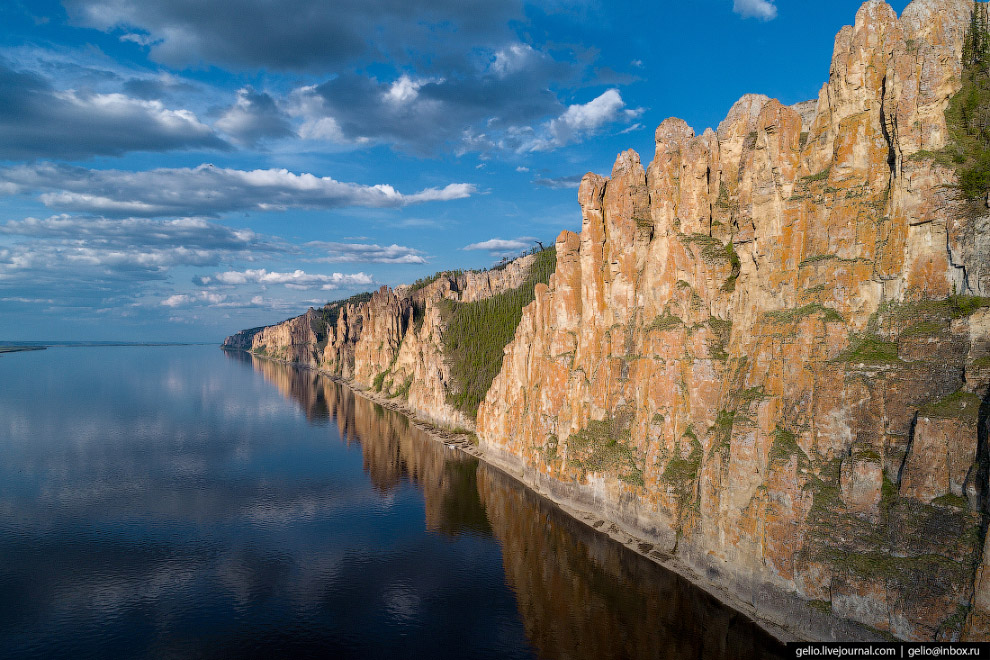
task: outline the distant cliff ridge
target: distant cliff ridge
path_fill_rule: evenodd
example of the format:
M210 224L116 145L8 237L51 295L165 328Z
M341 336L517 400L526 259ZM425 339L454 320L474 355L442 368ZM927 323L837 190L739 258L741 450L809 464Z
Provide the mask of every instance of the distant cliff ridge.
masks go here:
M243 330L225 338L221 348L233 350L251 350L254 336L264 329L264 326Z
M787 106L757 94L740 98L717 129L697 135L683 120L667 119L656 131L656 154L646 168L632 150L619 155L608 180L589 173L580 186L581 233L561 232L546 283L533 276L533 263L513 262L503 275L444 276L420 290L380 290L367 303L343 306L321 340L317 310L253 335L252 351L307 364L408 399L409 406L435 421L476 430L487 456L558 499L603 513L752 604L763 615L811 638L894 637L915 640L990 639L990 553L986 552L990 486L990 220L977 133L966 133L982 97L969 68L981 58L967 34L986 21L986 6L965 0L914 0L899 17L886 3L870 0L837 36L829 76L816 102ZM467 302L470 290L490 299L524 283L533 293L477 413L459 406L449 304Z
M475 412L497 372L505 345L511 340L525 304L531 301L537 281L546 283L556 263L553 248L520 257L504 265L485 271L447 271L394 291L384 287L372 294L363 294L332 303L276 325L241 332L225 339L224 348L241 348L266 357L318 369L383 394L401 398L422 417L447 428L473 430ZM472 362L481 356L482 369Z

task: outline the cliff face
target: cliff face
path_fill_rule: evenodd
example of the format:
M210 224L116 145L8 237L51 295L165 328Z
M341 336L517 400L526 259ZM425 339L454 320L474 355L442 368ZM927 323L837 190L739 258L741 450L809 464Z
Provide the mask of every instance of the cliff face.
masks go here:
M240 332L224 341L225 348L243 348L259 355L324 371L364 388L372 388L390 396L403 398L411 409L434 423L453 428L473 429L475 420L448 402L448 395L455 386L451 380L449 360L444 347L445 318L440 307L443 301L466 303L484 300L523 286L537 257L529 255L517 259L500 268L482 272L444 273L419 288L399 287L393 291L384 286L366 300L352 299L330 304L319 310L311 309L303 315L269 327Z
M305 314L276 325L265 327L255 334L252 339L251 350L271 358L310 366L314 365L319 357L316 348L319 341L316 330L319 314L311 307Z
M939 154L951 138L944 111L961 84L961 51L973 4L967 0L914 0L899 17L885 2L868 1L836 38L829 78L816 100L790 106L757 94L742 97L716 129L697 134L683 121L669 118L656 130L656 152L646 168L632 150L619 155L608 180L589 173L580 186L581 233L562 232L556 241L556 270L548 286L539 283L477 416L477 433L488 456L553 496L612 517L692 568L747 600L766 617L788 623L812 639L885 633L917 641L990 638L990 548L986 548L990 471L990 214L985 203L962 199L955 172ZM415 412L441 425L472 428L474 420L448 401L455 384L446 345L450 304L485 300L528 282L533 256L485 273L445 274L429 283L333 304L275 326L230 337L225 345L316 368L405 401Z
M222 344L222 348L230 350L251 350L254 336L261 331L264 327L259 327L240 331L226 338Z
M990 306L990 215L985 207L958 198L954 172L933 158L949 139L943 112L960 84L962 44L973 4L967 0L915 0L899 18L885 2L868 1L836 38L830 74L815 106L788 107L760 95L743 96L716 130L697 135L684 121L669 118L657 129L655 157L645 170L634 151L620 154L608 180L589 173L581 184L582 231L557 238L557 268L549 287L539 285L477 418L482 448L556 496L607 512L662 545L703 575L729 585L769 617L791 620L798 603L907 639L986 638L990 633L990 569L981 566L987 514L987 387L990 380ZM811 616L802 623L810 636L828 635L826 618Z

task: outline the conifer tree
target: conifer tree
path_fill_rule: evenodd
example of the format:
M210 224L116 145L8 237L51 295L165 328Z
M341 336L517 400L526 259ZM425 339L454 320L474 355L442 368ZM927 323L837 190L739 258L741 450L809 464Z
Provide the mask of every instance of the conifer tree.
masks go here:
M990 30L984 5L979 2L974 2L970 23L964 39L962 58L963 69L961 89L951 100L945 114L951 138L947 152L956 168L959 181L959 188L965 197L973 199L987 195L990 190Z

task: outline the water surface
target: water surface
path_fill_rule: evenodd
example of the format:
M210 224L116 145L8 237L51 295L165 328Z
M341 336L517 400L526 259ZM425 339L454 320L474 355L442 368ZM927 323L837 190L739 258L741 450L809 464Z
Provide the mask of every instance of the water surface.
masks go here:
M577 522L494 469L430 439L405 419L314 373L203 346L55 348L0 356L0 658L267 658L278 657L721 658L778 657L781 647L745 618L679 578Z

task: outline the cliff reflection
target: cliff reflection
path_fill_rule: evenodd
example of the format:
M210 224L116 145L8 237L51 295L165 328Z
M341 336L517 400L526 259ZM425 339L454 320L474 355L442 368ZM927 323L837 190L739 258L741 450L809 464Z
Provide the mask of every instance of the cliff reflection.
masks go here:
M299 403L309 421L315 423L327 423L331 415L325 396L324 379L313 371L297 369L284 364L262 359L243 351L225 351L226 355L239 359L242 356L247 356L255 370L259 371L267 381L275 385L284 396Z
M326 423L331 419L335 420L343 441L348 444L357 443L361 448L365 470L375 488L384 494L399 486L403 480L410 480L422 490L425 501L427 527L430 531L452 536L469 533L491 536L491 530L476 485L478 460L446 447L430 438L425 432L411 424L408 418L355 394L352 390L314 372L250 356L253 366L286 397L298 403L312 423Z
M543 658L684 658L737 659L785 657L783 647L753 623L677 575L662 568L578 522L504 474L482 463L478 470L478 485L495 535L502 546L507 580L516 593L527 636Z
M287 397L298 403L312 422L336 421L343 442L360 444L365 469L378 492L387 493L408 479L423 491L428 530L446 535L475 534L494 537L500 543L506 580L515 593L526 634L541 658L692 658L731 659L783 657L783 647L747 619L683 579L583 525L499 471L431 439L404 416L386 409L315 373L253 357L253 365Z

